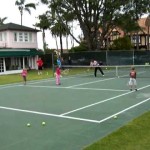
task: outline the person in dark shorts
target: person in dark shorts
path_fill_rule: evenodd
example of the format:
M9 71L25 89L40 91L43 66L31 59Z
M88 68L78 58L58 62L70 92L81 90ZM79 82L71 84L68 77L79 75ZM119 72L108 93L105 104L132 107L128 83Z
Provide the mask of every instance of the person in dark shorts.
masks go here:
M43 62L41 58L40 57L37 61L38 71L38 75L41 75L42 73L43 66Z
M129 75L130 75L130 76L129 84L131 92L133 90L137 91L137 87L135 86L137 86L136 77L137 73L136 75L136 71L134 67L132 67Z
M103 70L101 68L99 63L95 60L91 60L90 65L91 66L95 66L94 69L94 74L96 78L97 74L97 70L99 70L104 77L104 75Z

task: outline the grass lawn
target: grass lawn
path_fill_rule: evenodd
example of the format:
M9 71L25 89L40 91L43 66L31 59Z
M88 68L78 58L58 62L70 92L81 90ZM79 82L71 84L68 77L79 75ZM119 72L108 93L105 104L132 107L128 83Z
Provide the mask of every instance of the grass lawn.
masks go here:
M150 150L150 111L137 118L125 126L114 132L101 140L100 140L84 149L85 150Z
M37 70L32 70L28 71L27 80L28 81L34 80L45 79L51 78L53 77L53 73L52 69L45 69L41 72L43 73L42 75L38 75L38 74ZM21 74L13 74L9 75L0 75L0 85L14 83L22 82L23 81L22 78Z

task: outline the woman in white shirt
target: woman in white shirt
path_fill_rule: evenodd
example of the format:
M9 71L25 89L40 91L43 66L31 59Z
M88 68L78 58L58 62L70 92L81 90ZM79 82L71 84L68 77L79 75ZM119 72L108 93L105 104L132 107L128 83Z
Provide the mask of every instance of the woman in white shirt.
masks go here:
M96 78L97 74L97 70L99 70L104 77L104 75L103 70L101 68L99 64L96 60L91 60L90 65L91 66L95 66L94 69L94 74Z

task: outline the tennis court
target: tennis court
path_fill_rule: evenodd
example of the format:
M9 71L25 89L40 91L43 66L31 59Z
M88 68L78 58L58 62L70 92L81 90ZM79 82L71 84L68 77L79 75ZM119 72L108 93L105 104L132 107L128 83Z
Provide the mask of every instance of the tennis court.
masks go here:
M20 83L14 84L9 84L0 86L0 127L1 136L0 134L0 149L3 150L80 150L98 140L106 136L140 115L150 110L150 89L149 78L137 78L138 87L138 91L129 91L127 84L129 78L111 76L113 72L105 70L105 77L101 76L98 71L96 79L93 74L90 72L81 75L63 76L61 79L61 85L56 87L54 78L36 81L31 81L24 85ZM27 127L27 123L31 123L31 127ZM42 126L42 122L46 122L46 125ZM130 73L126 70L126 74ZM117 119L113 118L117 115Z

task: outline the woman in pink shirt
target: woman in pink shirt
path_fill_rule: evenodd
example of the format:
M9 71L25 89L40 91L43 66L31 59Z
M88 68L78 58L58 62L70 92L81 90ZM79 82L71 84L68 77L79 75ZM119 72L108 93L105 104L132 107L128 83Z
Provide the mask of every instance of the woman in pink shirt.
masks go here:
M59 66L57 66L55 74L56 78L56 85L60 85L60 83L61 71Z
M23 69L21 74L24 82L24 85L26 85L26 84L27 78L26 80L27 74L27 69Z

